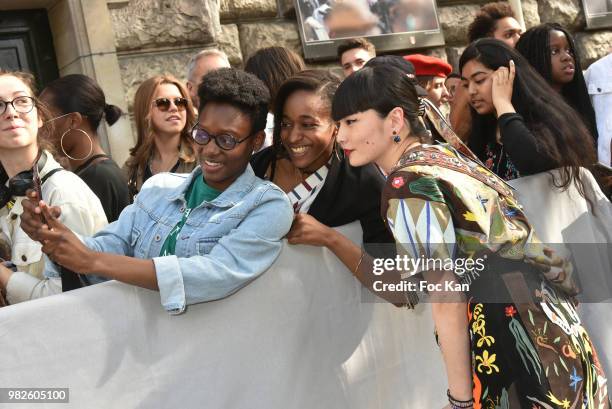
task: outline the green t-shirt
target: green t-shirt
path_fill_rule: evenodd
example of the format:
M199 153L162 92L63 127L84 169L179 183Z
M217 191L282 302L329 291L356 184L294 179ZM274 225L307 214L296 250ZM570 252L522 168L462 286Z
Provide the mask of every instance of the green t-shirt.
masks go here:
M205 201L210 202L219 196L222 192L207 185L201 175L194 178L187 191L186 196L187 205L182 218L172 230L165 240L160 252L160 256L174 255L177 237L186 222L191 211Z

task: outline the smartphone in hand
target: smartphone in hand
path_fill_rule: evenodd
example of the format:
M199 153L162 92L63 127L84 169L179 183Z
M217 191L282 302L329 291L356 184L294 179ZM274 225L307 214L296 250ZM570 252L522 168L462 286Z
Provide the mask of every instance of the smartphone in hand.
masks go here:
M33 187L36 193L37 193L38 201L43 200L42 193L42 185L40 177L37 163L35 163L32 169L33 179ZM44 217L41 212L40 218L41 217L41 222L46 223L46 221Z

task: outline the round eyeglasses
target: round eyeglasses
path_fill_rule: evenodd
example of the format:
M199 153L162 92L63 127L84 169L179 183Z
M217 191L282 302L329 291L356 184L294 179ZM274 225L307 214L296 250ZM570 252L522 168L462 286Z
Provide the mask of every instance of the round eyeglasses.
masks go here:
M200 127L196 124L192 129L191 134L195 142L200 145L207 145L213 138L218 147L224 150L231 150L235 148L239 144L245 141L253 135L251 134L240 140L229 134L214 135L208 132Z
M0 115L5 113L10 104L16 112L21 113L27 113L31 112L35 105L35 101L33 97L25 96L20 96L15 98L11 101L4 101L0 100Z

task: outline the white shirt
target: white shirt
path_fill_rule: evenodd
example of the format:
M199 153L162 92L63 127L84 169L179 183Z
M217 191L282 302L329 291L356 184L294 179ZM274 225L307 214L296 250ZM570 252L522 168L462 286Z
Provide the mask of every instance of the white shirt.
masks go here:
M20 217L23 211L22 202L25 198L19 196L10 210L6 206L0 210L0 228L10 240L12 261L17 267L18 271L12 275L7 285L7 300L12 304L61 292L61 279L44 279L43 274L46 256L42 253L41 244L30 239L20 226ZM59 206L61 210L60 221L73 231L81 235L90 236L108 224L103 208L98 198L90 189L83 180L71 172L63 170L54 173L43 183L42 190L43 200L52 206ZM50 154L46 153L48 158L40 173L41 179L50 171L60 166Z
M612 166L611 156L612 126L612 53L592 64L585 73L585 79L587 86L595 112L598 132L598 161L606 165Z

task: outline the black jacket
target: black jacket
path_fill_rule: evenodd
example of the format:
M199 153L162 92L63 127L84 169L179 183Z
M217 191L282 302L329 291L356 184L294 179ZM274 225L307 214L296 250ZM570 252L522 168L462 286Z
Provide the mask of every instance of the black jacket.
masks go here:
M337 157L334 153L329 172L322 188L309 209L308 213L320 222L330 227L335 227L347 224L356 220L360 221L363 231L363 243L394 243L393 237L387 229L381 217L380 210L381 195L385 180L378 170L372 164L361 167L351 167L342 152ZM251 164L257 176L263 178L275 155L273 148L269 147L259 152L252 157Z

